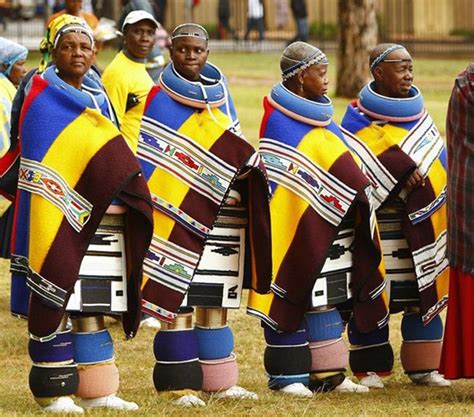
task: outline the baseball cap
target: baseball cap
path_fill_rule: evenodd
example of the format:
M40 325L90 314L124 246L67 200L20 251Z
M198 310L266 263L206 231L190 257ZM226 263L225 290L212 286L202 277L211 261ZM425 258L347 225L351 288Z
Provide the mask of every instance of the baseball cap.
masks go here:
M129 24L134 24L140 21L145 20L149 20L153 22L156 26L159 29L160 25L156 19L154 18L152 14L143 10L136 10L131 12L126 16L126 17L122 25L122 31L123 31L126 25Z

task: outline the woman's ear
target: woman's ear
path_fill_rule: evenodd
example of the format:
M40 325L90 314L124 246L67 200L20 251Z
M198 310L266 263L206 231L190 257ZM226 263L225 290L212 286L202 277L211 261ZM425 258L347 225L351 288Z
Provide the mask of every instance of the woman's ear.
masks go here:
M306 70L302 70L297 73L297 80L299 84L304 84L304 80L306 72L304 71Z
M383 70L378 65L373 71L373 75L374 79L379 80L381 80L383 77Z

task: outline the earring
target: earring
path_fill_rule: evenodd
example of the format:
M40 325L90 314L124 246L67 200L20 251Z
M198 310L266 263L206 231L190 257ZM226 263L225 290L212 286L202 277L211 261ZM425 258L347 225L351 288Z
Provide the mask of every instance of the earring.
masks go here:
M304 91L304 84L302 83L299 84L299 89L302 94Z
M56 67L54 70L56 74L59 74L59 69Z

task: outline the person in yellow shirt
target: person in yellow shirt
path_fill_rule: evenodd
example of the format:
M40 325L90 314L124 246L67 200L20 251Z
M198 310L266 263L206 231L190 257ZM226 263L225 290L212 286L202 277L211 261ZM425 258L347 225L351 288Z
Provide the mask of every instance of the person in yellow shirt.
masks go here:
M122 134L134 153L137 151L138 139L140 124L144 110L146 98L150 90L154 85L153 81L146 71L145 63L146 57L153 47L155 40L155 32L159 24L151 14L142 10L137 10L129 13L122 24L123 42L123 49L115 57L105 70L102 77L103 84L115 110Z

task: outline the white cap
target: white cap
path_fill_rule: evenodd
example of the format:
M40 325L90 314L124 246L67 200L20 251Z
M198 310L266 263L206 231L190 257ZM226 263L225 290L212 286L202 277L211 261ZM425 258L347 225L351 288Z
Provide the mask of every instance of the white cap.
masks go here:
M126 17L122 25L122 32L127 24L134 24L140 21L145 20L149 20L153 22L157 28L161 27L157 20L153 17L153 15L146 11L142 10L136 10L131 12L130 12Z

